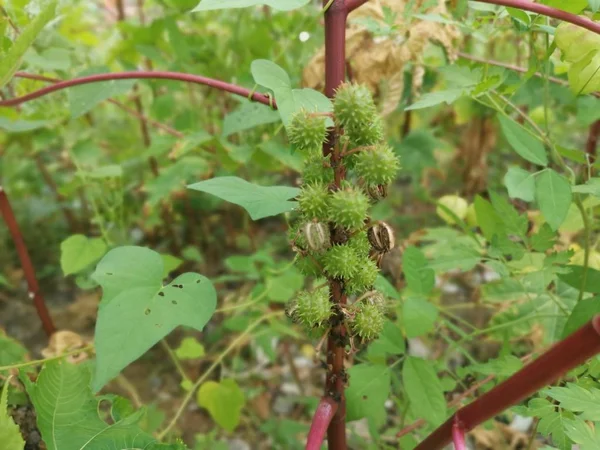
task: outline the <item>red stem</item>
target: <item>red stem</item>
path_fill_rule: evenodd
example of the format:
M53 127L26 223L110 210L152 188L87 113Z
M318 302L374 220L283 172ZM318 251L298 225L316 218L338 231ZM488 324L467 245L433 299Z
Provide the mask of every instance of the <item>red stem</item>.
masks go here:
M331 421L327 430L328 446L329 450L346 450L346 401L344 392L346 384L344 366L346 331L342 324L332 328L329 334L327 346L327 356L328 368L326 376L325 396L338 404L337 410ZM348 11L344 0L335 0L329 6L325 14L325 94L331 98L335 95L335 90L345 81L346 63L345 54L346 26ZM338 154L335 130L330 130L328 141L323 148L324 156L334 151L332 161L335 174L335 187L339 189L344 175L344 168ZM331 279L329 283L330 287L330 300L335 305L345 305L347 297L339 280ZM335 232L332 237L332 242L337 244ZM328 0L323 0L323 7L328 4Z
M473 428L498 414L561 377L565 373L583 363L590 358L600 352L600 315L596 315L591 321L562 341L556 344L537 359L491 390L470 404L460 409L442 425L417 446L414 450L438 450L451 443L455 421L459 420L465 432L472 430Z
M452 428L452 435L454 446L454 450L467 450L465 439L465 432L462 425L459 420L457 416L455 416L455 421Z
M0 105L5 107L18 105L38 98L60 90L80 85L105 81L127 79L161 79L181 81L208 86L245 97L249 97L254 101L267 105L271 105L276 108L275 101L268 96L264 94L253 92L243 87L211 78L178 72L160 71L132 71L130 72L123 72L99 74L92 75L59 82L51 86L46 87L23 96L7 100L0 101Z
M179 138L185 137L185 134L163 123L159 122L140 113L118 101L112 99L108 99L107 102L115 105L124 111L138 119L143 120L155 127L160 129L173 136ZM55 83L61 82L62 80L34 74L30 74L25 72L17 72L14 76L18 78L22 78Z
M370 0L346 0L346 8L348 13L349 13L361 6L369 1Z
M1 185L0 188L0 212L10 232L17 251L28 286L29 292L29 296L33 301L44 329L49 338L56 330L47 308L42 294L40 291L36 276L34 267L31 261L28 250L23 238L21 231L6 193Z
M538 3L534 3L528 0L474 0L479 2L503 6L516 8L550 17L577 25L600 35L600 23L594 21L586 17L573 14L566 12L566 11L554 8Z
M596 120L590 127L590 128L586 145L586 151L590 164L594 164L597 158L597 148L600 132L600 120Z
M324 440L325 435L330 423L338 408L338 404L329 397L323 397L320 402L314 414L306 445L306 450L319 450Z

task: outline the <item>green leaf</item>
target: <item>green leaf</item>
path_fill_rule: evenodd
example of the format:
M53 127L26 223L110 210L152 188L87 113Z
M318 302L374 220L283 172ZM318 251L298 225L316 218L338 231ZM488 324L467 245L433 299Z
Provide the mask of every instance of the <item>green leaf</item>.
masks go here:
M561 407L576 413L581 413L580 417L585 420L591 420L593 421L600 420L600 389L594 388L586 389L574 383L567 383L565 387L551 387L543 391L544 394L549 396L560 403Z
M500 377L507 377L512 375L523 367L522 361L514 355L508 355L482 363L470 365L465 369L472 373L478 373L484 375L496 375Z
M385 365L358 364L352 367L348 370L348 374L351 381L350 385L346 391L346 398L347 404L346 417L347 421L352 421L361 419L366 417L376 425L384 423L386 416L385 406L384 405L390 394L390 388L391 378L390 369Z
M516 209L504 198L493 192L490 192L490 196L492 204L497 216L504 225L506 233L515 235L525 239L528 227L528 221L526 215L520 215Z
M548 250L554 246L556 239L556 232L551 229L550 225L544 223L537 233L531 237L531 245L534 250L540 252L544 252Z
M410 406L415 416L423 418L432 425L437 425L443 422L447 416L446 404L441 384L436 373L432 362L418 358L409 356L404 362L402 377L404 385L404 390L410 402Z
M179 347L175 351L176 356L180 359L197 359L202 357L205 355L205 351L204 346L193 337L187 337L182 340Z
M286 128L291 121L293 114L301 109L305 109L312 112L330 112L334 109L330 100L320 92L310 89L292 89L290 79L287 73L278 65L268 60L260 59L252 62L251 69L252 74L256 83L268 88L272 90L275 96L279 113Z
M57 0L50 0L43 5L43 7L36 16L20 33L6 54L0 54L0 88L2 88L8 83L20 66L22 59L26 52L31 46L39 34L48 23L56 16Z
M578 13L582 11L586 6L587 0L542 0L541 3L545 4L551 7L559 9L572 13Z
M572 199L571 185L567 179L553 170L549 169L542 172L536 179L535 188L536 200L545 219L552 229L556 231L564 221L571 205Z
M560 274L558 275L561 280L578 290L582 290L589 293L600 294L600 271L588 267L587 272L585 271L583 266L573 265L566 266L570 269L570 273Z
M243 392L233 379L223 379L220 383L213 381L208 381L201 386L197 394L197 401L198 405L207 409L215 422L227 431L231 432L236 428L239 423L241 410L245 404L245 397Z
M589 6L591 10L595 13L599 11L600 9L600 0L587 0Z
M6 366L19 363L24 362L27 352L21 343L7 336L4 331L0 327L0 366Z
M565 431L568 437L577 445L580 450L597 450L600 446L600 436L598 432L593 430L589 425L578 417L576 419L566 420L564 423Z
M288 200L299 194L300 190L296 188L281 186L265 187L250 183L242 179L235 177L228 176L226 177L219 177L193 184L187 188L199 191L209 193L229 202L242 206L250 215L253 220L257 220L262 218L276 215L293 210L297 207L297 202Z
M185 273L166 286L161 285L164 269L162 257L152 250L140 247L127 246L111 250L99 263L92 277L103 287L103 297L100 304L95 334L97 360L93 388L97 391L129 364L142 355L165 336L178 326L187 326L201 331L216 309L216 291L208 279L200 275L192 273Z
M403 301L402 310L402 321L407 338L412 338L424 335L433 330L436 321L438 316L438 312L437 308L424 298L418 297L410 297Z
M600 89L600 41L600 36L593 32L569 23L563 22L556 28L555 37L555 41L558 48L562 51L564 60L571 64L568 72L570 85L574 93L579 94L586 94Z
M399 355L405 353L405 340L398 325L391 321L386 320L384 327L378 338L368 345L368 353L369 357L376 357L388 355Z
M240 8L261 5L266 5L278 10L287 11L299 8L307 4L311 0L202 0L200 4L191 12L223 9Z
M503 233L504 228L498 215L490 202L477 194L474 201L474 206L478 224L485 238L489 241L491 241L494 235Z
M10 376L5 382L0 397L0 441L5 449L21 449L25 448L25 443L21 435L19 427L8 413L7 409L8 407L8 392L10 385Z
M226 137L239 132L254 128L258 126L280 121L280 114L267 106L254 102L246 102L237 109L226 116L223 122L222 136Z
M268 297L273 301L281 303L288 302L303 286L305 277L296 269L292 267L281 275L268 278L267 281Z
M434 288L435 282L435 272L431 269L427 268L428 262L422 251L415 247L408 247L403 254L403 262L402 267L406 280L409 289L415 293L427 295Z
M131 90L135 84L137 80L113 80L109 81L86 84L73 87L68 91L69 101L69 108L73 119L83 116L101 102L115 96L124 94ZM103 69L91 69L79 74L79 76L84 76L108 72Z
M512 198L517 198L529 202L534 201L535 189L535 175L518 167L511 167L508 171L504 178L504 183L508 190L509 196Z
M48 127L56 122L49 120L11 120L5 117L0 117L0 128L12 133L21 133Z
M580 328L593 318L596 314L600 314L600 295L589 299L583 299L576 304L569 317L563 331L562 336L563 339Z
M600 198L600 178L590 178L585 184L581 185L577 185L572 187L572 192L577 193L593 195Z
M546 166L548 163L546 152L541 142L520 126L516 124L509 119L503 116L499 116L498 118L504 135L515 152L528 161L539 165Z
M405 111L423 109L445 103L449 105L453 103L461 97L466 91L461 88L459 89L452 89L444 90L423 94L416 102L405 108Z
M65 276L81 272L92 264L96 262L105 254L107 247L103 239L99 238L89 238L83 235L72 235L61 243L61 255L60 262L62 270Z
M149 448L157 441L151 436L144 433L136 424L144 411L139 411L111 425L104 422L98 415L98 401L92 394L89 387L90 375L87 365L73 365L64 360L48 362L40 373L35 384L30 381L28 376L23 373L20 377L35 408L38 426L48 450L83 450L102 449L111 450Z

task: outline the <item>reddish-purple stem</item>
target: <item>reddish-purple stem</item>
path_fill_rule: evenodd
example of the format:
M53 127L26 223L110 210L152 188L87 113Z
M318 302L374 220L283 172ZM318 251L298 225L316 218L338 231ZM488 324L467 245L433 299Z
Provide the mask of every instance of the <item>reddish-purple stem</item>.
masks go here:
M133 71L129 72L124 72L97 74L59 82L23 96L1 101L0 106L15 106L64 89L80 85L112 80L131 79L160 79L181 81L208 86L241 96L250 98L254 101L276 108L275 100L265 94L254 92L240 86L207 77L177 72L161 71Z
M324 440L328 427L338 408L338 404L334 400L329 397L323 397L320 402L314 414L306 445L306 450L319 450Z
M348 13L349 13L361 6L369 1L370 0L346 0L346 8Z
M596 315L593 319L580 329L556 344L537 359L527 365L508 379L468 405L460 409L442 425L417 446L414 450L438 450L449 444L452 440L455 417L459 417L465 433L498 414L561 377L565 373L583 363L590 358L600 352L600 315Z
M540 3L534 3L528 0L474 0L479 2L503 6L516 8L550 17L577 25L600 35L600 23L594 21L584 16L580 16L558 9L550 7Z
M465 432L461 423L457 416L455 416L455 421L452 428L452 437L454 446L454 450L467 450L465 439Z
M45 332L49 338L56 330L39 287L34 267L30 258L29 253L7 195L2 186L0 186L0 212L11 234L28 286L28 295L33 301Z

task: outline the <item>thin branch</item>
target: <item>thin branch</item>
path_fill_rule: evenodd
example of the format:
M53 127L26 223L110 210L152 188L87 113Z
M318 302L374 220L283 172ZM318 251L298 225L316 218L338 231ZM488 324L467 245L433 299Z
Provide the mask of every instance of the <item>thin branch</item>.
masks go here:
M521 401L559 378L567 372L583 363L600 352L600 315L596 315L592 320L565 339L559 342L538 358L520 370L505 381L471 403L458 411L417 446L414 450L438 450L449 444L452 440L452 430L457 416L465 431L469 431L513 405Z
M586 144L586 152L588 156L588 161L592 167L597 158L597 147L600 134L600 120L596 120L590 127L588 137Z
M353 11L369 1L370 0L346 0L346 4L347 12L349 13Z
M505 68L517 72L523 73L527 73L529 69L522 67L494 60L491 60L460 52L458 54L460 58L466 59L472 61L490 65ZM556 84L564 86L569 86L569 82L563 79L555 77L548 77L548 80ZM544 78L546 75L540 72L536 72L533 76ZM590 95L600 98L600 92L594 92L590 94Z
M538 3L534 3L529 0L474 0L479 2L515 8L539 14L566 22L568 22L586 29L595 33L600 34L600 23L594 21L586 17L577 15L558 9L554 8Z
M305 449L308 450L320 450L328 428L338 408L338 404L329 397L322 397L314 414Z
M276 108L275 101L268 95L254 92L240 86L222 81L206 77L184 73L164 71L132 71L130 72L123 72L100 74L92 75L59 82L51 86L46 87L26 95L8 100L0 101L0 106L3 107L15 106L44 96L61 90L80 85L113 80L134 79L159 79L180 81L212 87L217 89L248 98L254 101Z
M33 301L45 332L50 337L56 330L45 303L44 298L40 290L34 268L30 258L28 250L23 238L21 231L6 193L1 185L0 188L0 212L10 232L17 251L28 286L29 291L28 295Z

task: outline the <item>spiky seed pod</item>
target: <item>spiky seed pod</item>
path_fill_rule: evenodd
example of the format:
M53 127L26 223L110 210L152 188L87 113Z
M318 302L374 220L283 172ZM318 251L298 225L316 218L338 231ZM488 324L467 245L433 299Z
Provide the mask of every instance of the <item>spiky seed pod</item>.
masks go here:
M358 272L361 260L356 253L353 248L347 245L334 245L324 254L322 259L325 270L330 276L337 278L350 279Z
M351 295L360 294L372 288L379 272L377 265L374 261L367 257L363 257L359 265L359 269L355 275L345 283L345 291Z
M354 235L348 240L347 245L353 248L357 254L357 255L362 257L368 255L370 251L372 246L368 239L367 232L365 231L360 231Z
M329 228L325 224L318 222L309 222L304 225L303 229L305 241L307 242L309 249L316 252L320 252L326 249L330 246L330 237Z
M315 183L313 184L308 184L303 186L298 200L300 208L305 217L311 219L327 219L330 197L327 186L319 183Z
M378 337L384 326L385 316L382 306L377 302L367 299L360 302L357 306L354 318L351 322L351 328L353 333L358 336L364 341L370 341Z
M395 235L392 228L387 223L380 221L368 229L367 234L368 240L375 251L382 253L388 253L395 245Z
M312 184L316 183L328 185L333 181L333 171L327 166L329 159L322 156L322 148L318 152L312 153L305 158L302 174L303 184Z
M312 114L306 110L302 109L293 115L291 122L287 129L288 137L291 144L298 150L305 152L310 152L316 149L320 150L327 137L326 117Z
M398 158L390 146L386 144L380 144L375 146L372 150L364 150L355 155L355 163L353 169L354 173L365 181L367 185L371 186L384 185L388 184L394 180L400 168L400 163Z
M329 203L329 219L337 225L345 228L351 231L361 228L365 219L366 219L369 206L369 199L361 190L350 187L332 193Z
M301 291L296 299L292 315L295 320L309 328L319 327L329 320L333 313L332 306L330 302L328 289L326 287L311 291Z
M298 254L295 259L294 265L300 272L306 276L310 276L317 277L322 275L322 269L319 265L320 263L319 259L319 255L312 254L302 255Z
M366 86L352 83L343 83L336 91L333 102L335 120L345 129L352 129L358 131L366 125L373 123L374 119L377 115L377 109L372 96L369 90Z
M344 131L346 135L353 147L360 146L368 146L380 143L384 138L384 128L383 119L379 116L375 116L371 122L366 122L357 127L347 127Z

